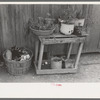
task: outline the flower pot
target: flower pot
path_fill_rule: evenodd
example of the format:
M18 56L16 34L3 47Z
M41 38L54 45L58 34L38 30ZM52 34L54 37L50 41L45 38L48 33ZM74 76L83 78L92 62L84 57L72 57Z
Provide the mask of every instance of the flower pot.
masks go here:
M74 23L75 26L84 26L85 19L75 19L71 22Z
M66 35L69 35L73 33L74 29L74 24L67 24L61 23L60 32Z
M58 57L55 57L51 58L51 68L54 69L61 69L62 67L62 59Z

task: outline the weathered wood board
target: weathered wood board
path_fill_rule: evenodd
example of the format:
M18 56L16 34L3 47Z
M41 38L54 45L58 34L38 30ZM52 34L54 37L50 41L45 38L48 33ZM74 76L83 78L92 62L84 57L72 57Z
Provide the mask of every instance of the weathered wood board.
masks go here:
M34 4L36 5L30 4L32 5L0 5L0 52L1 52L6 49L15 45L20 47L23 46L27 47L33 50L34 52L34 44L35 38L30 34L28 34L29 32L27 24L30 17L35 19L40 16L46 17L46 15L48 12L51 13L52 17L57 18L60 14L61 10L67 7L69 5L59 5L61 4L46 5L40 4L38 5ZM90 19L94 22L92 23L88 23L88 21L86 21L87 32L89 35L85 42L85 43L84 47L83 52L94 52L99 51L100 47L100 16L100 5L72 5L74 9L81 10L83 11L83 15L87 18L92 18ZM49 47L50 51L52 50L54 54L58 54L58 53L62 54L67 52L65 50L64 52L65 46L66 45L60 45L54 46L56 45L51 45L53 46ZM77 46L76 44L73 48L73 53L75 53L77 48ZM45 48L45 51L47 51L47 48Z

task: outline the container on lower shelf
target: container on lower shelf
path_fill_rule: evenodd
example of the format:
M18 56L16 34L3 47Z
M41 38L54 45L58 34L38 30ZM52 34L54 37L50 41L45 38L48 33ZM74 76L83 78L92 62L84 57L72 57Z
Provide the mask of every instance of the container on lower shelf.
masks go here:
M62 59L58 57L52 57L51 60L51 68L54 69L61 69L62 67Z
M69 59L64 61L65 63L65 68L73 68L73 60Z

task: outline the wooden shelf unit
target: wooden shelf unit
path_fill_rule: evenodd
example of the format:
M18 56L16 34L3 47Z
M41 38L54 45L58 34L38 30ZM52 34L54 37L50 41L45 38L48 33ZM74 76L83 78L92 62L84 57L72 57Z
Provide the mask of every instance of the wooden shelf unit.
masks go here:
M35 59L34 63L36 71L36 74L49 74L64 73L76 73L78 68L78 65L80 57L84 43L85 39L87 35L75 36L77 35L51 35L49 36L38 36L38 38L35 42ZM71 48L72 50L73 43L79 43L79 45L76 56L75 61L73 65L73 68L69 68L55 69L43 69L41 68L42 64L42 60L43 56L44 48L45 45L54 44L65 44L63 43L68 43L69 45L68 53L67 55L67 59L69 59L71 52ZM39 51L39 46L40 46L40 50ZM39 58L38 56L39 53ZM40 45L39 44L40 41ZM37 61L37 65L36 63Z

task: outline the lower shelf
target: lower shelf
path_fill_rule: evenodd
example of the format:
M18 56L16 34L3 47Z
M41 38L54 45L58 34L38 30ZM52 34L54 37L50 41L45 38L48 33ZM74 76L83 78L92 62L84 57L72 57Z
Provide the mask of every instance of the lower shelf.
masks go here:
M76 73L77 71L77 69L75 68L68 68L56 69L40 69L42 70L37 69L37 67L35 63L34 63L36 71L36 74L52 74L65 73Z

